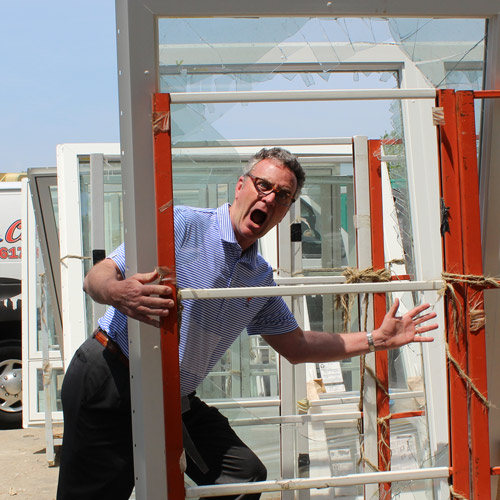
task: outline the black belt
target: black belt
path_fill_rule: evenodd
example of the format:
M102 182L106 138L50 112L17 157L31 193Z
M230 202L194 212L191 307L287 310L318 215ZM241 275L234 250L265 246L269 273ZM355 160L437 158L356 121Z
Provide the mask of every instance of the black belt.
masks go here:
M109 337L105 331L104 331L99 327L94 331L93 336L103 347L109 351L125 366L129 369L129 360L123 353L120 348L118 344Z

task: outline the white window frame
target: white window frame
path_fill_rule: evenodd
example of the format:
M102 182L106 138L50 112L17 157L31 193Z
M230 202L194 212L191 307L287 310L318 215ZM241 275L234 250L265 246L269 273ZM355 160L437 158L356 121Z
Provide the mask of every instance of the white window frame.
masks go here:
M493 59L487 70L497 67L500 56L498 49L498 5L496 0L479 0L473 3L458 3L453 0L415 2L408 0L379 0L354 3L324 2L306 3L295 0L284 2L234 2L230 5L222 0L213 0L206 2L165 2L161 0L147 0L142 2L116 0L121 143L124 195L124 212L126 232L127 261L132 273L154 268L156 261L156 249L154 244L144 246L145 241L154 242L155 210L152 194L154 190L153 163L153 149L151 129L151 96L157 89L158 76L156 62L157 47L156 22L158 16L186 17L275 16L322 16L377 17L381 16L418 17L452 17L489 18L490 33L496 34L493 50L488 43L488 60ZM164 441L162 405L150 405L151 398L158 400L162 397L160 359L156 347L159 342L153 328L135 321L129 321L131 348L132 393L134 410L134 438L137 450L135 464L137 498L160 499L166 496L164 451L158 443ZM412 190L412 207L427 216L432 208L417 198L432 185L413 174L417 165L408 165L409 176L417 180ZM492 121L500 127L500 110L498 104L492 112ZM421 259L417 266L423 275L434 272L434 266L429 270L423 264L426 260ZM500 159L500 151L493 149L490 142L492 165ZM408 155L420 144L431 144L415 136L417 143L409 145ZM429 360L442 355L439 348L428 352ZM425 156L433 159L435 151L423 151ZM424 234L423 228L417 224L417 234ZM432 262L436 262L437 256L433 251ZM500 264L497 251L495 265ZM442 432L436 428L435 436Z
M105 156L120 156L119 144L93 143L83 143L81 144L62 144L57 146L57 164L60 242L61 274L61 298L64 352L64 367L67 368L76 350L86 339L85 295L82 287L84 275L84 262L80 257L91 257L82 255L83 251L83 244L81 226L81 218L79 157L94 154L101 154Z

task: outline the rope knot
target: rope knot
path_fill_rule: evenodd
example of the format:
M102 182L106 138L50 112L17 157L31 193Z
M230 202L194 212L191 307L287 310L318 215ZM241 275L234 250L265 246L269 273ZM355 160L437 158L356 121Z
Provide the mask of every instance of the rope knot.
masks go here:
M353 267L348 267L343 270L343 275L346 279L346 283L386 282L391 280L391 273L389 269L383 268L375 271L372 266L361 270ZM348 332L350 328L351 312L354 301L357 294L351 294L348 293L344 294L336 295L334 300L335 308L342 310L343 324L343 328L344 332ZM368 294L365 294L364 303L366 312L368 305Z

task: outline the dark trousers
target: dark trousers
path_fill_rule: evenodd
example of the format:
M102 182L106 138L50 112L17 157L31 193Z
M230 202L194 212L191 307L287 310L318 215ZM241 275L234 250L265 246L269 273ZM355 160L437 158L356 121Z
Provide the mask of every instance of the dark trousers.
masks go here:
M133 452L129 374L128 369L113 354L94 339L89 339L79 348L69 366L63 382L62 395L64 418L64 433L60 467L57 500L128 500L134 485ZM187 457L187 474L198 484L220 484L266 480L267 470L258 458L240 439L231 428L227 420L216 408L210 407L196 397L191 397L191 410L183 413L183 420L196 447L209 469L206 474L202 474L196 465ZM218 498L244 500L258 500L261 494L217 497Z

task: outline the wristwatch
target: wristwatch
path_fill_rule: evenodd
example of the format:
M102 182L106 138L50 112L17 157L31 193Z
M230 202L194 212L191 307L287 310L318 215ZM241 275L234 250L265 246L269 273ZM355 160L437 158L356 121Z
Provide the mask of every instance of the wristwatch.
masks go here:
M369 352L375 352L375 346L373 337L372 332L368 331L367 330L366 335L369 348Z

